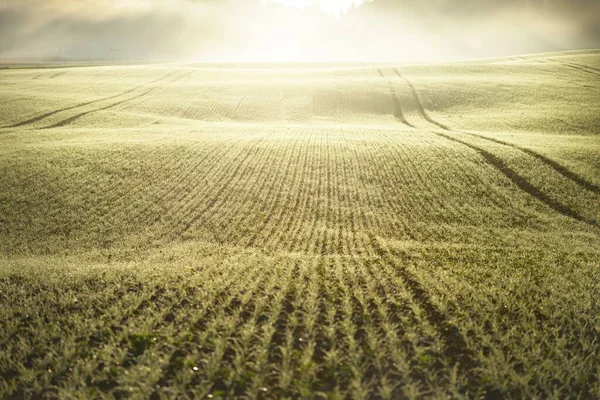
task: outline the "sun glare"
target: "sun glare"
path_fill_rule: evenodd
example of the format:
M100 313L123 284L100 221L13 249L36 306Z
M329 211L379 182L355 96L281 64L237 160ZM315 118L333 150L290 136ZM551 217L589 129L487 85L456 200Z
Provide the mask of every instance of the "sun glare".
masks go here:
M351 7L360 5L366 2L363 0L272 0L272 3L288 5L302 9L312 5L318 4L322 11L328 14L339 16L347 12Z

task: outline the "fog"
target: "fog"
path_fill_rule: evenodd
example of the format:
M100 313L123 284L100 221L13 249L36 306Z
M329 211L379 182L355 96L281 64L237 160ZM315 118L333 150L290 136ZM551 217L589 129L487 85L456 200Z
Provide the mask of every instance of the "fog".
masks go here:
M7 0L0 3L0 61L33 59L221 62L313 62L317 61L398 62L441 61L513 55L529 53L600 47L600 0L434 0L421 2L400 0L169 0Z

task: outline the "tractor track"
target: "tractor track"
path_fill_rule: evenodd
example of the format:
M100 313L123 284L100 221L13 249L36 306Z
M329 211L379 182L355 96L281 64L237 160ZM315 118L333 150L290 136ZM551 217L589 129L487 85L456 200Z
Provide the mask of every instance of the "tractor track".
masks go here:
M383 72L380 68L376 68L379 74L387 82L394 107L394 111L393 114L396 120L409 127L414 128L414 126L407 121L403 111L402 106L393 83L387 78L385 76Z
M75 109L97 103L104 101L110 100L128 94L152 84L157 83L170 77L177 73L177 71L152 81L135 87L126 91L117 94L102 98L54 110L20 122L2 128L16 128L32 124L36 122L40 121L58 113Z
M85 111L48 126L41 129L50 129L64 126L69 124L83 117L97 112L102 111L108 110L123 104L136 100L145 96L149 94L155 90L161 87L163 85L158 85L152 87L144 92L132 97L93 110ZM169 83L174 83L190 75L194 71L192 71L177 78ZM173 74L164 79L167 79L174 74ZM163 78L160 82L164 82Z
M427 121L448 132L430 131L438 136L470 148L478 153L493 167L514 183L518 187L525 192L545 204L558 213L587 224L597 228L600 227L598 221L585 217L576 211L553 199L548 195L533 185L529 181L507 165L503 160L490 152L480 147L461 140L451 133L465 134L482 139L514 148L541 161L552 168L561 175L585 189L597 194L600 193L599 187L562 166L557 162L532 150L515 145L509 143L468 132L460 131L456 131L438 122L431 118L425 109L416 89L412 83L400 73L398 69L394 68L395 73L407 83L411 90L417 104L420 115Z
M550 58L549 60L555 63L583 72L597 76L600 76L600 70L596 69L597 68L589 67L584 65L571 62L562 61Z

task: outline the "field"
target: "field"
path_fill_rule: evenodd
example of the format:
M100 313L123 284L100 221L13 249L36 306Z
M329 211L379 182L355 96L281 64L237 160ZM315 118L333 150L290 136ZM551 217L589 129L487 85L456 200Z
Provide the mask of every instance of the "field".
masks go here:
M180 64L0 69L0 398L379 398L384 399L445 398L600 398L600 51L582 51L436 65L374 65Z

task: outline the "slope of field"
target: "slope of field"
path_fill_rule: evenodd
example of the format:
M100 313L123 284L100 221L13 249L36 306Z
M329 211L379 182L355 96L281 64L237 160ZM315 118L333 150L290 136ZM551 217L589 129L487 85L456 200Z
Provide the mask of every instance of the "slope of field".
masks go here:
M160 65L0 70L0 397L7 398L304 398L600 398L600 52L589 51L439 65Z

